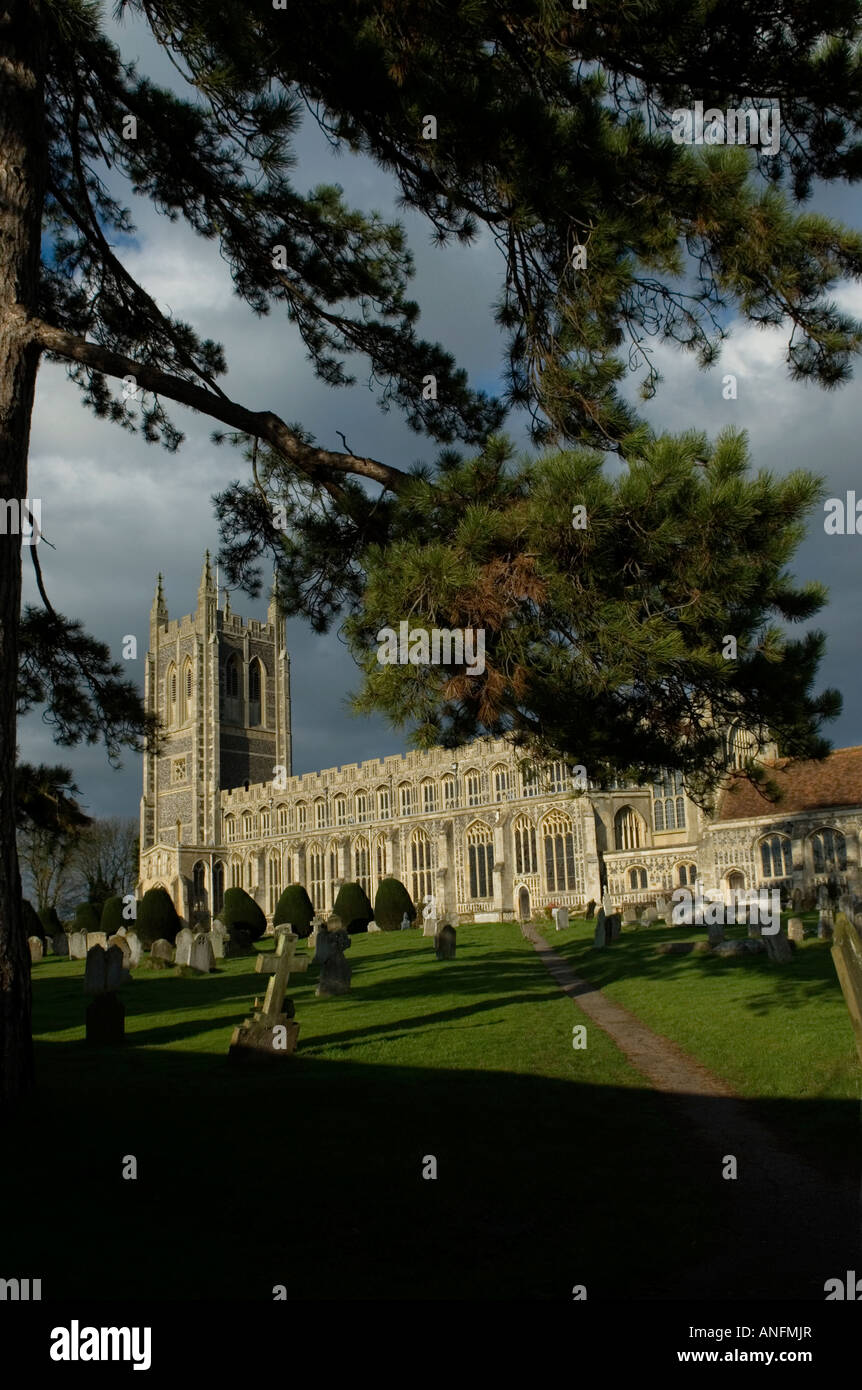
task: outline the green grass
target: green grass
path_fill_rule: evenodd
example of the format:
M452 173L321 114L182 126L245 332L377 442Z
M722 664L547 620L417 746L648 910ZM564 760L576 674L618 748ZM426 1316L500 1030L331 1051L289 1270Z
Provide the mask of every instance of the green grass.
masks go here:
M456 961L436 962L431 942L414 932L354 937L348 956L354 968L352 993L340 999L315 998L316 968L290 982L301 1032L298 1054L263 1068L234 1064L226 1057L231 1034L267 983L248 959L229 960L206 978L140 969L126 991L126 1043L121 1049L91 1049L84 1041L83 963L49 957L33 970L38 1084L0 1158L14 1203L4 1211L0 1242L4 1272L43 1278L44 1297L270 1299L273 1285L286 1284L290 1298L395 1299L569 1298L573 1283L586 1283L590 1298L668 1297L687 1292L686 1270L704 1268L752 1236L749 1223L742 1235L734 1185L720 1182L714 1149L692 1127L679 1097L653 1092L602 1031L590 1026L587 1050L572 1049L572 1026L583 1018L559 990L516 925L459 927ZM438 1180L422 1181L423 1158L437 1156ZM136 1182L120 1177L127 1154L139 1162ZM628 939L599 968L616 971ZM795 1101L811 1117L820 1101ZM576 927L563 949L579 950ZM651 967L641 989L654 987Z
M656 948L661 942L704 940L705 928L678 926L624 927L620 940L602 951L593 948L594 922L576 918L564 932L543 925L543 935L579 974L729 1082L741 1096L780 1101L802 1099L817 1102L819 1119L812 1133L808 1112L792 1106L772 1107L795 1142L827 1155L844 1166L858 1135L853 1109L842 1102L859 1101L862 1079L850 1023L828 944L811 936L798 946L790 963L778 967L764 954L743 958L698 955L659 955ZM729 939L747 936L745 926L725 929ZM802 914L807 927L816 927L817 913Z

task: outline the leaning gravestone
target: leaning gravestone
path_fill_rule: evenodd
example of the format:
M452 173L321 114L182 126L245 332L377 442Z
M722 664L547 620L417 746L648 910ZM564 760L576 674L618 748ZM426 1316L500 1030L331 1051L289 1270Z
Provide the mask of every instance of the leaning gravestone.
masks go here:
M73 931L69 936L69 955L71 959L86 959L87 951L87 942L85 933L78 931Z
M804 925L802 919L798 917L792 917L788 923L787 932L789 940L801 943L804 939Z
M318 997L325 997L344 994L349 991L352 970L344 955L345 950L351 946L351 938L344 929L341 919L334 913L321 929L317 938L314 962L321 966L319 981L315 992Z
M569 918L568 909L559 907L553 910L553 917L555 924L556 931L567 929L569 925Z
M153 968L161 969L169 966L174 962L175 947L167 939L158 939L152 945L150 951L151 964Z
M599 908L597 916L594 937L594 947L599 948L604 948L607 944L606 921L606 916L603 908Z
M202 973L208 973L215 969L215 959L208 932L200 932L194 935L190 951L189 962L190 967Z
M447 923L443 923L435 938L435 952L437 960L455 960L456 946L456 929Z
M781 964L788 963L792 958L793 950L789 939L779 931L777 934L769 935L763 938L768 956L774 963Z
M57 932L53 938L53 950L56 955L63 957L68 957L69 953L69 939L65 932Z
M129 960L127 963L128 968L133 969L138 967L141 962L143 951L142 943L136 932L132 931L127 933L124 938L129 949Z
M131 963L131 951L126 937L115 934L108 939L108 948L115 946L122 952L123 958L123 968L128 969Z
M44 950L41 938L36 936L30 936L28 940L29 949L31 964L39 962L43 959Z
M221 922L217 920L212 925L209 935L214 959L216 960L225 958L226 950L226 943L229 939L229 933L227 928Z
M86 944L88 952L94 946L98 945L107 950L108 943L106 933L100 932L92 932L86 934Z
M295 952L299 937L285 928L275 928L276 942L274 952L259 953L255 962L255 972L270 974L262 1008L256 999L253 1015L234 1030L228 1054L232 1060L267 1059L291 1055L296 1048L300 1026L294 1022L294 1001L284 998L290 974L306 971L309 959L296 960Z
M194 935L190 928L184 927L177 933L176 940L175 966L189 966L191 958L191 951Z

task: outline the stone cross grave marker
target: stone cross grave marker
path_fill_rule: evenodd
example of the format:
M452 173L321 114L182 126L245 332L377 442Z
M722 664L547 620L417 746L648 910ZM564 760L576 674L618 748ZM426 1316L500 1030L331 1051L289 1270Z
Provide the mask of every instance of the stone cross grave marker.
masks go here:
M234 1030L228 1054L234 1058L248 1056L287 1056L296 1049L299 1027L293 1020L293 1003L285 1000L289 975L306 971L309 958L295 959L295 952L299 937L288 930L279 930L274 952L258 954L255 964L256 972L270 974L262 1008L256 998L254 1015Z

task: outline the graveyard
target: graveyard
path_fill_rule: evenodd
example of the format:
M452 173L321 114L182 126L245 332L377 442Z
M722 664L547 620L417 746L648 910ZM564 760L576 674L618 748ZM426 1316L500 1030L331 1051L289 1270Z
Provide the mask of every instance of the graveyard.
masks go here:
M301 940L288 987L299 1031L296 1053L257 1067L232 1065L230 1039L276 975L273 939L257 942L258 955L219 959L204 973L144 957L119 989L126 1013L123 1044L95 1047L85 1039L85 961L48 955L32 964L38 1089L1 1161L14 1169L15 1210L4 1215L4 1251L8 1264L41 1272L45 1299L56 1290L86 1298L129 1300L270 1299L280 1285L290 1300L313 1298L335 1278L346 1299L570 1299L573 1286L585 1285L592 1299L770 1296L822 1297L822 1281L845 1267L842 1178L858 1140L858 1073L850 1025L826 942L806 939L790 964L659 953L662 942L703 938L698 928L627 927L610 948L594 950L592 923L576 917L565 930L543 925L542 935L575 971L728 1083L748 1114L817 1171L819 1181L791 1225L777 1220L769 1170L749 1178L757 1153L741 1153L745 1185L718 1180L731 1101L704 1098L715 1141L691 1123L690 1097L657 1091L602 1029L588 1025L586 1048L573 1047L573 1026L584 1018L556 984L517 923L459 925L455 958L438 960L434 941L417 931L358 933L350 941L351 986L344 994L318 994L321 971Z

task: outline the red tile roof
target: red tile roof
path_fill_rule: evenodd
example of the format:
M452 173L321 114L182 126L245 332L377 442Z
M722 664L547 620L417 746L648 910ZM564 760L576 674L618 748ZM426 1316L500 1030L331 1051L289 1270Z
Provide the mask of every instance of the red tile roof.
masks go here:
M746 781L735 781L719 796L715 819L721 821L743 819L829 807L862 805L862 746L836 750L821 762L809 761L792 762L786 759L764 764L765 773L782 789L782 798L776 805L765 799L756 788Z

